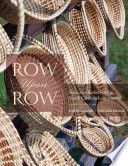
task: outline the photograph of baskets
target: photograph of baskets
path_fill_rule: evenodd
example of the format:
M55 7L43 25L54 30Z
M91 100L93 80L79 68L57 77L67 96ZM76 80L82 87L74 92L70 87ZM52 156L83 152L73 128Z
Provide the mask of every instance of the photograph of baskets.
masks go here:
M125 47L125 54L127 53L126 49L127 27L128 8L126 0L30 0L0 0L0 131L0 165L3 166L58 166L75 166L79 165L92 166L103 166L102 162L108 153L112 152L116 145L115 138L115 132L124 128L125 134L125 138L127 137L128 111L126 89L124 94L121 90L121 85L118 85L118 77L123 82L125 78L119 75L119 70L123 65L123 60L127 61L127 57L120 58L119 55L123 49L123 43ZM72 151L70 150L78 146L81 151L81 157L79 152ZM117 39L122 40L116 48ZM110 64L112 59L116 59L113 64ZM126 69L122 73L126 76L127 72ZM122 83L122 90L124 88Z

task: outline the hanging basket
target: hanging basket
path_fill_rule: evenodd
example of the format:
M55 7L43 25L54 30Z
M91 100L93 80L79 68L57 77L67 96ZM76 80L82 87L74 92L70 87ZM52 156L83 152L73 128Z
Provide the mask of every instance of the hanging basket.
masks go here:
M111 100L101 100L103 101L99 101L97 107L97 112L100 117L105 121L105 123L111 126L115 126L116 127L124 125L128 122L128 108L126 104L122 101L118 100L120 101L116 100L117 101Z
M43 133L45 135L42 135L42 133L34 133L34 132L26 134L26 140L25 138L27 149L28 147L29 152L37 165L43 165L46 160L49 161L49 165L51 163L53 165L72 165L77 166L77 164L71 157L61 144L48 132L47 131Z
M59 16L68 6L70 4L71 0L46 0L42 1L38 0L24 0L23 3L24 3L25 19L25 24L31 24L45 22L50 21L55 18ZM0 0L1 5L0 8L0 16L2 17L9 22L15 24L17 24L17 19L18 21L17 14L17 5L16 0Z
M79 33L79 38L81 38L88 52L89 52L92 50L96 50L99 54L101 56L105 56L106 54L106 28L104 20L102 15L95 1L93 0L86 0L88 1L83 1L80 3L82 4L77 6L69 12L69 20L72 25L76 28L78 35Z
M120 97L118 98L122 99L122 95L120 93L114 85L109 79L106 74L101 67L98 62L94 54L90 54L90 58L91 64L90 62L91 72L91 81L93 84L93 85L97 91L98 93L98 91L101 93L97 94L101 96L112 97Z
M112 29L114 32L117 38L121 40L122 38L123 40L124 34L125 18L125 12L124 5L122 0L96 0L96 2L100 9L102 13L108 29ZM120 32L117 31L120 30Z
M86 99L90 96L90 94L86 93L90 91L90 69L88 61L88 56L86 50L84 50L75 33L75 29L63 21L56 23L56 21L54 21L52 25L52 29L48 29L45 33L42 34L42 42L56 54L62 54L60 55L64 56L64 62L69 71L73 76L73 78L81 95Z
M113 139L111 134L107 127L106 127L101 119L97 117L96 117L94 118L87 119L87 124L86 126L84 122L84 128L82 130L82 134L77 137L79 137L79 141L80 145L87 154L92 156L95 157L100 157L104 156L108 153L112 151L114 143L113 144ZM88 125L88 124L90 120L90 125Z
M0 165L5 166L6 166L8 162L8 165L13 165L22 166L24 161L28 166L33 166L35 165L31 159L24 145L21 140L19 135L13 124L7 114L1 109L0 110L0 144L0 154L1 156L0 161Z
M19 51L22 40L24 29L24 13L23 4L22 0L17 0L17 7L18 5L17 11L18 9L17 16L18 18L17 19L18 25L16 39L14 44L14 48L8 36L1 25L0 26L0 46L1 44L0 50L1 48L0 53L1 53L0 56L0 73L2 72L16 59L18 52ZM7 17L10 18L10 15ZM9 54L8 58L7 55L7 54ZM3 3L6 1L2 1ZM2 6L1 4L0 8ZM12 55L13 53L13 57Z

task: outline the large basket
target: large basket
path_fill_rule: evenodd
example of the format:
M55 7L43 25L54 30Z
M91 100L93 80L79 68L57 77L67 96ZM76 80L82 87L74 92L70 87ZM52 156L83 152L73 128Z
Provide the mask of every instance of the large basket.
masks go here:
M5 166L6 166L8 162L8 165L13 165L22 166L24 161L28 166L30 166L35 165L33 161L31 159L24 145L21 140L19 135L13 124L7 114L1 109L0 110L0 144L0 165Z
M0 59L0 73L2 72L16 59L18 52L19 51L22 40L24 29L24 13L23 4L22 0L17 0L17 3L16 3L18 7L17 10L17 21L18 25L16 39L14 44L14 48L8 36L0 24L0 43L1 47L0 54L1 52ZM9 56L7 58L7 54L11 55ZM11 53L12 54L14 55L12 57ZM10 17L9 15L8 17ZM4 4L4 1L3 2Z
M44 33L42 35L42 42L56 54L62 54L64 57L64 62L67 67L74 78L74 80L81 94L83 94L83 96L86 100L89 96L90 95L86 93L90 91L90 69L88 61L88 56L86 51L81 44L78 39L75 33L75 29L63 21L56 23L56 21L54 21L52 25L52 29L50 29Z
M68 6L71 1L72 0L46 0L42 1L38 0L24 0L23 3L24 3L25 19L25 23L28 24L38 23L42 22L46 22L51 20L55 18L61 14ZM2 17L9 22L15 24L17 24L18 17L17 16L17 5L16 0L0 0L1 5L0 8L0 16Z
M84 44L86 47L88 52L92 50L94 50L98 51L99 55L104 56L106 55L106 28L104 20L102 15L95 1L93 0L86 0L88 1L83 1L82 0L81 5L77 6L69 12L69 19L70 23L74 25L79 35L79 39L80 37L82 39Z
M128 108L126 104L122 101L118 100L101 100L103 101L99 101L97 107L97 112L99 116L103 119L105 123L111 126L115 126L116 127L124 125L128 122Z
M118 39L123 39L124 34L125 18L125 12L124 5L122 0L96 0L96 2L98 5L102 13L108 29L113 29L113 30L116 35ZM120 30L119 34L118 31L118 30Z
M27 133L25 141L26 141L26 145L29 151L31 156L37 165L42 165L42 162L43 164L45 160L48 160L50 165L50 162L53 165L64 165L64 166L68 165L72 165L77 166L77 164L71 157L61 144L48 132L44 132L43 134L38 132L39 133ZM42 156L43 154L43 158Z

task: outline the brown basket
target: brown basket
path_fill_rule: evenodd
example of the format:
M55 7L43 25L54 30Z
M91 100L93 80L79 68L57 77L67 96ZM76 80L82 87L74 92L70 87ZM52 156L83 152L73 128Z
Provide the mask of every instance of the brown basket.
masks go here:
M1 109L0 110L0 143L0 155L1 153L0 165L5 166L6 166L8 162L8 165L13 165L22 166L24 160L28 166L33 166L35 165L31 159L24 145L21 140L19 135L13 124L7 114Z
M51 20L55 18L61 14L68 6L71 1L72 0L46 0L42 1L38 0L23 0L24 5L25 17L25 24L31 24L35 23L46 22ZM9 22L15 24L17 24L17 5L16 0L0 0L1 5L0 8L0 16L2 17Z
M43 133L44 135L38 132L39 133L28 133L26 136L26 145L29 150L30 153L32 157L37 165L41 165L43 161L44 164L44 160L48 160L52 165L57 165L55 164L62 165L66 165L64 166L71 165L77 166L77 164L71 157L61 144L48 132L47 131ZM43 154L44 158L42 156Z
M115 126L116 127L121 126L127 123L128 121L128 108L126 104L122 101L118 100L120 101L116 100L117 101L109 100L102 100L104 101L99 101L97 107L97 112L100 117L105 121L105 123L111 126Z
M50 29L44 33L42 35L42 42L56 54L62 54L64 57L64 62L69 71L73 76L75 83L81 95L86 99L89 97L89 94L85 93L90 91L90 68L89 66L87 52L86 52L77 38L76 34L75 33L75 29L63 21L56 23L56 21L54 21L52 25L52 29ZM82 84L82 88L81 86Z
M113 29L114 33L115 33L117 38L121 40L122 38L123 40L124 34L125 18L125 12L124 5L122 0L96 0L96 2L98 5L102 13L108 29ZM118 33L118 28L120 31L120 33Z
M88 154L94 157L100 157L104 156L108 153L112 151L114 143L113 144L113 139L111 134L107 127L104 124L100 118L96 117L94 118L90 118L90 125L88 125L89 123L89 119L87 119L87 125L85 125L85 121L86 122L85 120L83 126L85 127L82 130L82 134L78 136L79 140L79 142L84 151Z
M0 73L2 72L16 59L18 52L19 51L22 40L24 29L24 13L23 2L19 0L17 0L17 7L18 5L17 11L18 9L17 14L18 19L17 17L17 19L18 25L16 39L14 44L14 48L8 36L0 24L0 43L2 48L0 57ZM15 54L12 56L8 56L7 58L7 54ZM10 15L7 17L10 18ZM5 2L4 0L3 3ZM0 8L2 5L1 3L1 5Z
M80 38L82 39L84 44L86 47L88 52L89 52L96 49L98 51L99 55L104 56L106 55L106 28L104 20L102 15L95 1L93 0L85 0L87 1L82 1L81 5L77 6L73 9L71 11L69 14L69 19L70 23L74 25L78 33Z

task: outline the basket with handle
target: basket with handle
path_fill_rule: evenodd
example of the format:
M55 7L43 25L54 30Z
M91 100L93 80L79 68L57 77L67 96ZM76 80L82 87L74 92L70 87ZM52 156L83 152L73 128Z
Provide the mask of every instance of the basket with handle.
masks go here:
M70 13L69 11L69 20L72 25L75 26L76 29L79 36L83 41L84 45L85 45L88 52L89 52L92 50L97 50L100 56L105 56L106 54L106 26L102 15L95 1L93 0L88 0L86 1L82 1L81 4L72 9Z
M90 68L89 66L87 53L86 49L84 49L82 45L77 38L77 36L75 33L75 29L66 23L67 22L61 21L59 22L53 21L52 26L53 27L49 29L44 33L42 35L42 43L43 43L56 54L62 54L64 57L64 62L67 67L73 76L74 78L74 80L80 93L86 100L90 95L91 94L86 93L90 91ZM81 86L82 84L82 88Z
M34 160L37 164L41 165L44 160L46 159L54 165L58 164L59 165L77 165L77 164L68 153L64 148L49 132L45 131L44 133L38 132L34 133L36 132L27 133L26 136L26 140L25 138L27 149L28 147L29 152ZM41 157L43 154L44 158L42 157ZM40 159L39 157L40 156Z
M20 137L11 120L5 112L1 109L0 110L0 143L0 147L1 161L1 165L5 166L7 163L11 165L23 166L22 165L24 161L28 166L33 166L35 165L28 153Z
M38 0L24 0L23 3L24 3L25 19L25 24L29 24L45 22L50 21L55 18L59 16L68 6L70 4L71 0L46 0L42 1ZM9 22L15 24L17 24L17 5L16 0L3 0L5 1L0 0L1 5L0 8L0 16L2 17Z
M24 11L23 4L22 0L17 0L16 5L17 3L17 15L18 13L17 17L18 25L16 39L14 44L14 48L8 36L1 25L0 26L0 41L1 47L0 64L0 73L2 72L16 59L18 52L19 51L22 40L24 29ZM8 58L7 55L7 54L9 54Z
M95 54L90 54L91 63L90 61L90 63L92 71L92 83L96 90L101 92L97 95L101 97L98 102L97 109L97 113L106 123L107 124L113 126L121 126L127 123L127 118L128 108L126 104L122 101L122 96L115 86L114 86L105 73L99 64L94 55Z
M102 13L108 29L112 29L114 32L117 38L121 40L122 39L123 39L124 34L125 18L125 12L124 5L122 0L96 0L96 2L100 9ZM118 30L120 30L119 34L118 31Z
M97 107L97 113L102 119L106 124L112 126L117 127L125 125L128 121L128 108L127 106L123 101L119 100L102 100L98 102Z

